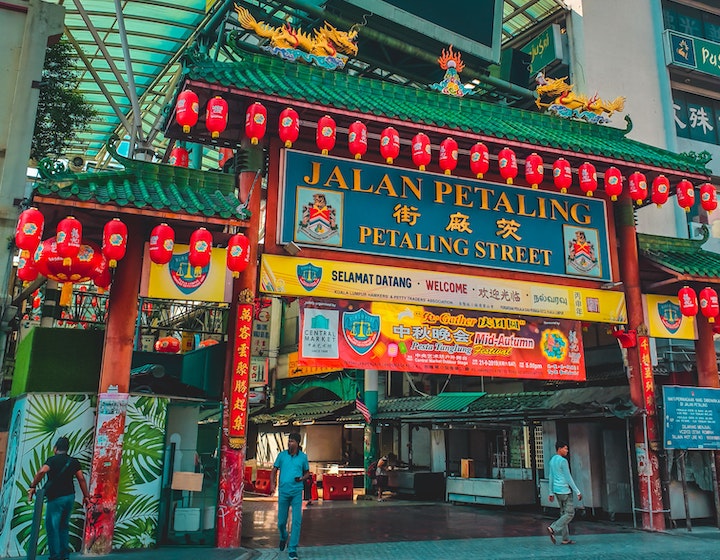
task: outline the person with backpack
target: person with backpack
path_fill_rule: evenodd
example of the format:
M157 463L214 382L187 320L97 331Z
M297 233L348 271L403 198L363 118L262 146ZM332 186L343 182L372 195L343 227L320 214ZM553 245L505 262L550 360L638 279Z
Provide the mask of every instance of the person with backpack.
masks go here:
M48 458L35 475L28 489L28 499L32 501L35 495L37 486L47 474L47 482L44 487L45 497L47 501L45 521L45 526L49 550L49 560L68 560L70 551L69 544L69 537L70 519L75 500L74 478L76 478L83 494L83 505L87 504L89 497L87 484L78 460L68 454L69 448L69 441L67 437L59 437L54 446L54 455Z

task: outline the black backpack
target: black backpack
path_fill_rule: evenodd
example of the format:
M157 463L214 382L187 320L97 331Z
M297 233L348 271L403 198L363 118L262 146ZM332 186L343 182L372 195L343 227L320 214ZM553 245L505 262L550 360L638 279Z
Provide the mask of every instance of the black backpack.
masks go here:
M376 478L376 473L378 462L380 460L376 460L372 462L371 462L367 469L366 473L369 478L374 479Z

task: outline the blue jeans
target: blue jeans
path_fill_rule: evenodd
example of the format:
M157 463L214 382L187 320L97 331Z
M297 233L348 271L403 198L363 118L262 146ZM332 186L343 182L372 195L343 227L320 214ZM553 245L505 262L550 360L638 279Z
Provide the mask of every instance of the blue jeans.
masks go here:
M278 527L281 540L288 540L288 535L287 526L289 510L292 508L292 520L290 534L290 538L288 542L288 553L293 553L297 551L297 547L299 543L302 518L302 491L293 495L279 494L278 501Z
M555 494L557 500L560 507L560 517L551 526L555 532L561 534L563 541L570 541L570 535L568 526L574 517L575 513L575 510L572 493L569 494Z
M49 560L63 560L69 558L69 529L70 519L75 499L75 495L71 494L47 501L46 507L45 526L49 550Z

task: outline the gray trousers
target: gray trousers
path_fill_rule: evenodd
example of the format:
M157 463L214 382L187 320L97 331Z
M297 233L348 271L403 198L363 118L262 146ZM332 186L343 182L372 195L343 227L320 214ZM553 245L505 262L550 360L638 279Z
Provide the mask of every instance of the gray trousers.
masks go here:
M560 507L560 517L550 526L556 534L561 534L563 542L570 540L569 525L575 514L575 510L572 493L568 494L554 494Z

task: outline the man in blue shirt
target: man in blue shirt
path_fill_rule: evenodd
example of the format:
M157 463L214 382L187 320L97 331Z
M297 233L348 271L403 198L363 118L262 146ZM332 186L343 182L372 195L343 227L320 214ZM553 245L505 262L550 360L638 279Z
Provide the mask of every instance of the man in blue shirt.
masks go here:
M549 492L549 499L551 503L557 497L560 508L560 517L547 528L552 543L556 544L556 534L560 533L562 537L561 544L575 544L570 538L568 525L574 517L575 511L572 493L576 493L578 501L582 501L582 495L570 473L567 457L569 450L568 444L562 441L556 441L556 454L550 460L548 464Z
M299 447L301 437L299 433L290 433L288 440L288 449L280 453L274 463L271 473L270 491L274 494L279 469L278 502L278 527L280 535L279 547L282 552L288 544L288 560L298 560L297 547L299 542L302 517L302 502L304 482L309 475L309 465L307 456ZM292 507L292 519L289 544L287 527L289 508Z

